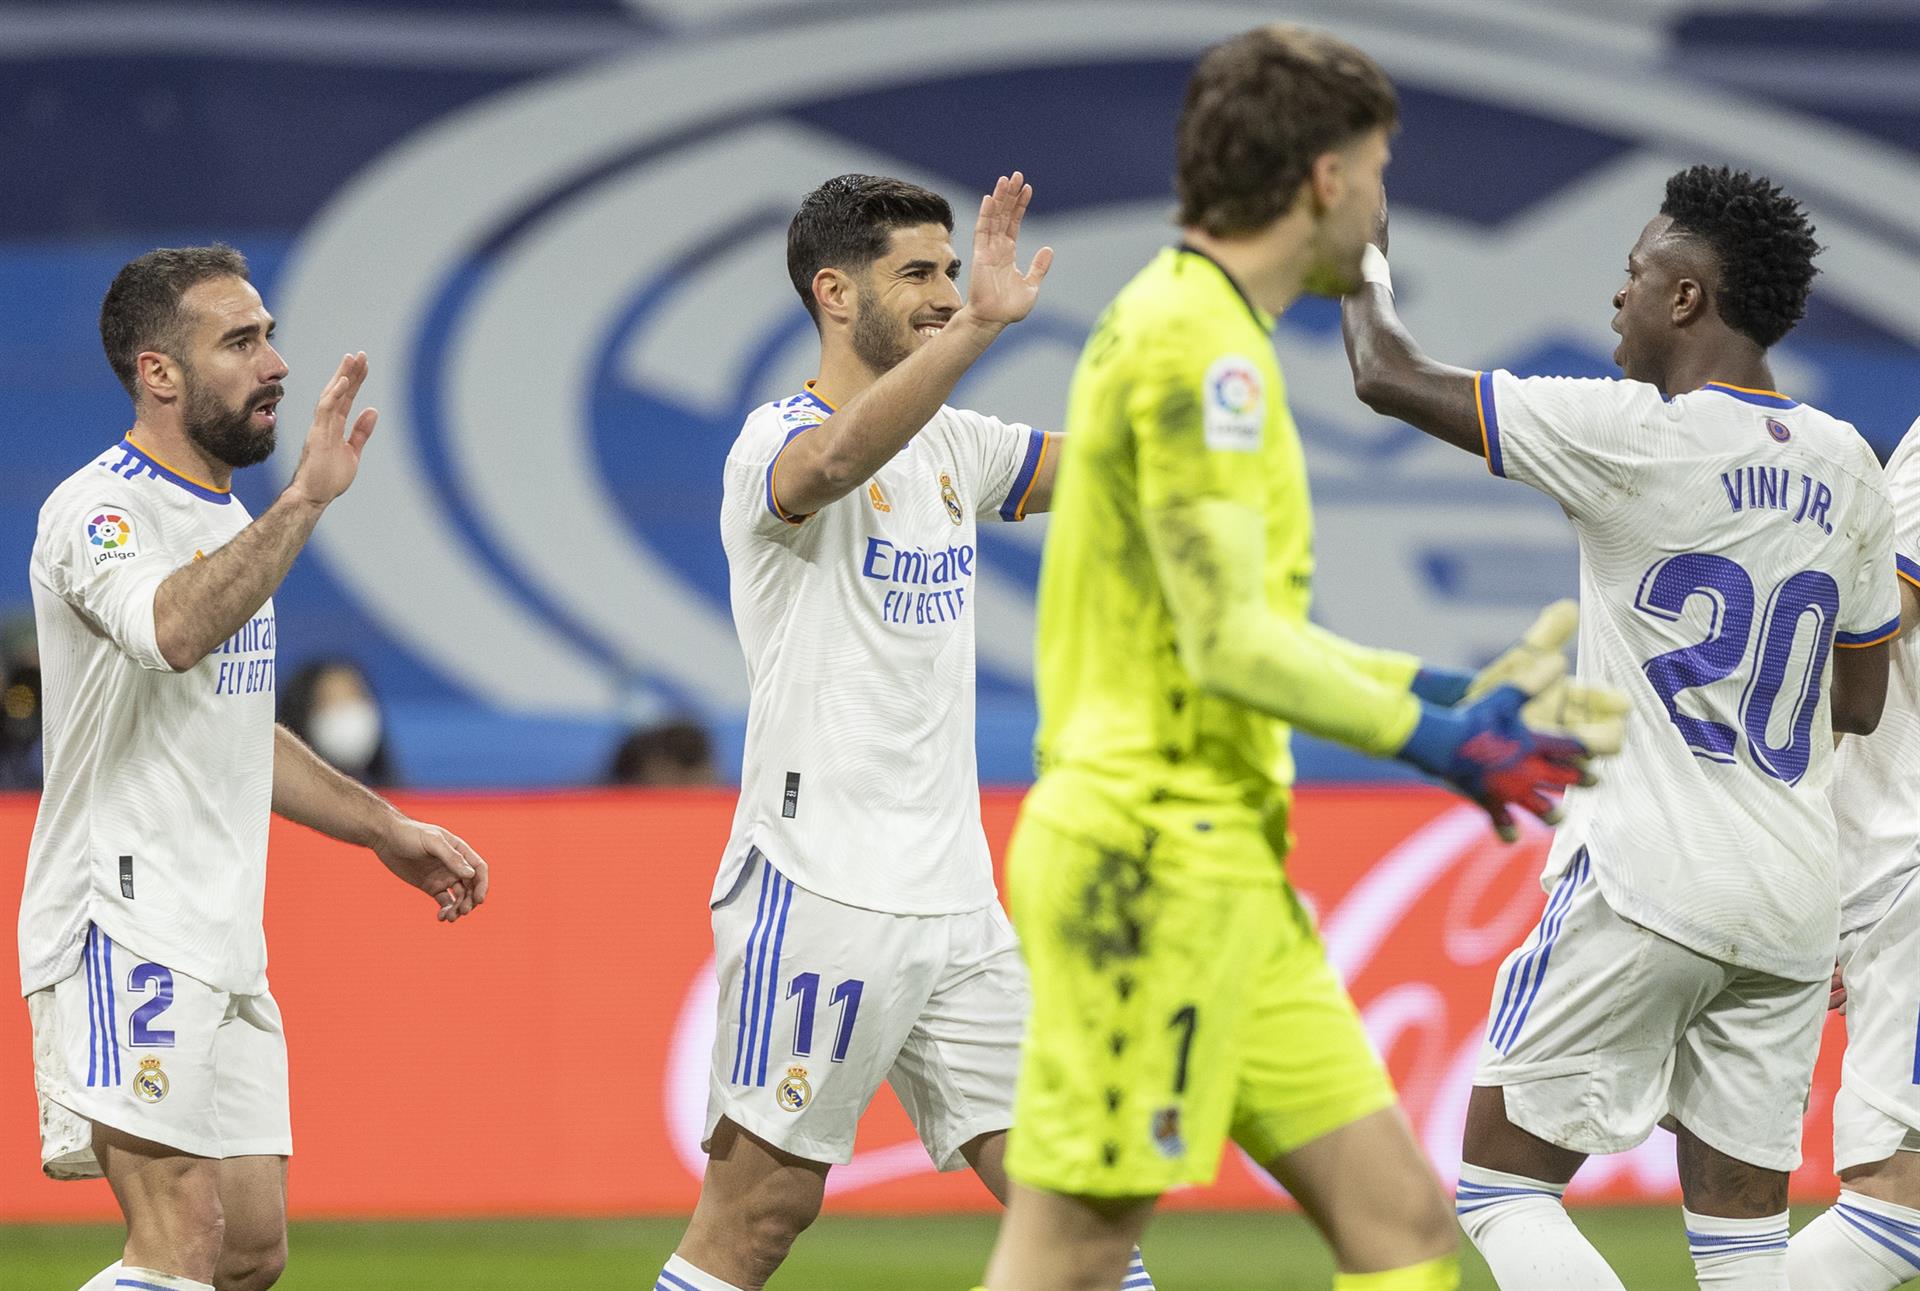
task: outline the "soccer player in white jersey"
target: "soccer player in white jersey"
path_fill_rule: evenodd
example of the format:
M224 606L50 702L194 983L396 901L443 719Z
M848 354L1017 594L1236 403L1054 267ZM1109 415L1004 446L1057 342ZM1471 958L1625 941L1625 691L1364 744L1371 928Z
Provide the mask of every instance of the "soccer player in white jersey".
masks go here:
M109 362L135 403L128 434L57 487L42 509L29 567L45 690L45 787L31 843L19 924L20 970L31 1019L45 1171L54 1178L107 1178L128 1224L123 1257L83 1288L259 1290L275 1283L285 1263L285 1179L290 1140L286 1050L279 1010L268 987L262 917L269 811L372 850L398 878L434 896L447 922L467 914L486 897L486 864L452 833L409 819L323 762L274 720L275 619L271 596L329 503L351 485L377 413L347 419L368 367L365 354L346 357L321 396L293 480L256 520L229 491L231 473L271 454L286 367L269 340L273 324L238 252L219 246L151 251L122 268L103 301L100 329Z
M817 380L750 414L726 461L721 527L751 692L739 807L711 897L719 996L705 1145L710 1157L697 1209L656 1291L758 1291L819 1211L830 1166L851 1160L859 1117L883 1080L891 1082L940 1170L970 1166L998 1199L1008 1195L1002 1163L1029 989L1016 940L996 895L980 814L974 743L976 521L1016 519L1047 507L1058 453L1046 432L945 405L955 385L1000 333L1032 310L1053 255L1042 247L1023 274L1015 262L1017 234L1033 192L1017 171L981 200L966 297L958 289L950 207L941 196L895 178L844 174L806 197L788 230L788 274L822 337ZM1125 1286L1150 1287L1136 1255Z
M1672 176L1661 207L1632 248L1614 305L1623 380L1532 379L1446 367L1423 354L1396 318L1383 254L1343 310L1358 395L1371 406L1487 459L1490 471L1545 491L1574 521L1581 558L1580 678L1627 692L1635 705L1624 748L1601 786L1570 791L1542 881L1551 893L1540 927L1501 967L1469 1107L1456 1212L1503 1288L1619 1288L1619 1280L1568 1219L1560 1197L1587 1155L1628 1150L1663 1122L1675 1132L1689 1243L1703 1287L1785 1288L1788 1195L1839 931L1834 817L1828 799L1834 733L1872 731L1885 698L1890 637L1899 625L1890 507L1877 460L1853 427L1775 391L1766 353L1802 317L1818 248L1800 204L1762 178L1700 165Z
M1884 474L1895 515L1894 557L1900 579L1902 633L1892 645L1891 677L1883 719L1871 737L1842 739L1836 756L1833 792L1844 894L1840 920L1839 998L1845 1000L1847 1037L1841 1084L1833 1107L1833 1162L1843 1186L1837 1203L1791 1238L1787 1267L1793 1291L1888 1291L1920 1275L1920 1044L1916 1040L1916 987L1920 982L1920 885L1912 881L1920 867L1920 797L1913 774L1920 765L1920 637L1913 630L1920 617L1920 424L1917 419L1889 460Z

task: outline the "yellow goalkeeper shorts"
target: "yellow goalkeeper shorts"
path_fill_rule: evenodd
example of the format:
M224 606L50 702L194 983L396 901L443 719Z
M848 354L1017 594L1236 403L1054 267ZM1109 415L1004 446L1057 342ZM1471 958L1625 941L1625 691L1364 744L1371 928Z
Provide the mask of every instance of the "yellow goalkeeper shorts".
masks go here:
M1262 1164L1396 1102L1395 1091L1276 856L1271 884L1234 884L1195 876L1167 837L1135 855L1077 838L1023 812L1007 856L1012 912L1031 972L1033 994L1006 1163L1009 1174L1023 1185L1074 1196L1138 1197L1213 1180L1228 1135ZM1244 846L1272 852L1264 836L1249 832Z

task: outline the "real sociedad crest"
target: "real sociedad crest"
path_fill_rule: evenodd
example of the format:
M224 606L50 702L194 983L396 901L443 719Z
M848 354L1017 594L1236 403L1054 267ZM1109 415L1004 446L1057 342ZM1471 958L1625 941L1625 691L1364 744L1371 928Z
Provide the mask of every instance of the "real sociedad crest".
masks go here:
M1274 17L1271 4L1022 0L799 15L690 35L508 92L442 119L374 162L305 231L277 292L299 402L313 395L343 348L365 348L374 360L367 398L384 412L370 465L314 537L333 575L402 645L475 694L517 711L594 715L661 700L737 714L746 698L715 527L721 463L747 409L801 389L816 343L783 269L784 226L802 194L841 171L891 172L938 188L955 202L963 258L973 196L1014 165L1033 176L1037 196L1023 241L1060 253L1035 317L1007 333L961 386L954 400L1009 419L1057 428L1080 339L1110 295L1170 237L1171 124L1192 58L1209 43ZM1330 2L1295 7L1377 55L1402 87L1406 128L1395 144L1393 257L1406 316L1439 358L1461 364L1609 374L1607 321L1621 261L1675 169L1703 158L1760 168L1810 202L1829 253L1816 293L1860 328L1920 341L1920 170L1909 153L1685 81L1651 44L1573 16L1515 8L1512 22L1551 39L1500 40L1495 17L1435 29L1428 5ZM1346 635L1458 662L1488 655L1574 582L1573 537L1553 505L1364 410L1353 398L1331 304L1309 300L1287 314L1276 336L1290 404L1304 431L1316 498L1316 615ZM987 691L1026 693L1040 525L982 526L980 681ZM1783 388L1816 405L1838 378L1789 343L1774 366ZM823 67L807 50L885 51ZM290 474L300 444L286 437L276 467Z

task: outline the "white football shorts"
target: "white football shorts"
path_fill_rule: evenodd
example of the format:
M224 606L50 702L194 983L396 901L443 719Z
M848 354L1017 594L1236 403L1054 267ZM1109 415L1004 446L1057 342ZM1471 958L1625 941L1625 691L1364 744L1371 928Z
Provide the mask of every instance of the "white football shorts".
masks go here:
M723 1116L780 1150L811 1160L842 1165L851 1161L859 1118L883 1079L892 1085L934 1164L944 1172L965 1165L960 1148L978 1136L1010 1127L1022 1026L1030 1004L1026 972L1010 922L998 903L964 914L921 916L892 914L847 906L797 887L756 849L732 892L711 910L720 991L704 1146Z
M1615 1153L1637 1146L1669 1114L1707 1144L1740 1161L1765 1169L1790 1170L1800 1163L1800 1137L1825 1010L1828 984L1795 982L1714 960L1617 915L1603 898L1584 849L1561 875L1535 932L1506 959L1495 981L1489 1030L1474 1078L1475 1086L1503 1087L1508 1121L1560 1147L1588 1154Z
M235 996L132 953L90 925L79 970L67 978L28 997L41 1125L43 1171L57 1179L98 1178L102 1172L91 1146L94 1122L197 1156L291 1155L286 1048L278 1006L270 994Z
M1920 1151L1920 883L1910 881L1878 921L1842 936L1839 959L1847 996L1845 1011L1847 1037L1841 1084L1834 1105L1834 1164L1837 1171L1886 1159L1896 1151Z

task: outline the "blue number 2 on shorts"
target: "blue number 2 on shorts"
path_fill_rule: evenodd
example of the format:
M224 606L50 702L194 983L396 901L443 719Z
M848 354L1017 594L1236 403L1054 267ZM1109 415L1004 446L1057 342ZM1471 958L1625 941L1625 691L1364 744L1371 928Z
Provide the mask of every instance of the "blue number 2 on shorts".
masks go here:
M1823 570L1806 570L1792 575L1773 589L1761 614L1757 643L1753 643L1756 599L1754 582L1742 565L1718 554L1693 552L1672 556L1653 565L1642 579L1635 608L1653 617L1676 622L1693 595L1709 596L1713 609L1705 641L1654 657L1642 666L1678 731L1695 754L1718 762L1734 762L1739 740L1732 725L1679 712L1679 693L1733 676L1746 661L1752 644L1753 663L1740 703L1741 724L1747 737L1749 757L1761 772L1792 785L1806 773L1811 759L1811 730L1839 610L1839 591L1835 580ZM1813 649L1801 675L1788 681L1792 650L1802 618L1815 615ZM1771 744L1768 730L1775 706L1784 691L1795 705L1784 745Z
M154 1029L150 1025L173 1003L174 981L172 971L163 965L148 962L135 965L129 976L128 987L130 994L141 994L150 986L156 987L154 998L145 1002L132 1013L130 1023L130 1048L174 1047L176 1041L175 1031Z

